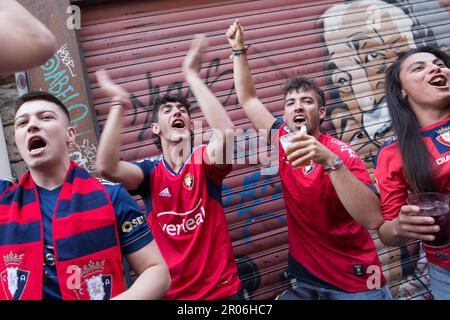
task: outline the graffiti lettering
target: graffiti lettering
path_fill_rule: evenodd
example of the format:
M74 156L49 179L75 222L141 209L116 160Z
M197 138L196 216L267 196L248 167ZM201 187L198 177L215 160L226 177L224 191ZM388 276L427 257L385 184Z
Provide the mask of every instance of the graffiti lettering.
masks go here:
M60 70L61 64L61 59L59 55L55 54L52 58L47 61L41 68L46 71L47 71L44 75L44 81L48 83L48 92L54 95L63 101L67 106L69 111L74 110L81 109L82 113L81 115L71 121L71 125L76 128L78 122L82 121L88 114L89 110L88 106L82 103L77 103L73 105L69 104L81 95L79 93L75 92L73 86L69 84L70 79L65 69Z
M223 184L223 205L225 207L231 203L233 197L237 197L239 198L238 202L239 204L236 211L237 216L241 217L249 214L249 216L245 222L245 226L242 228L243 238L246 239L250 239L249 228L250 223L254 222L259 219L275 217L275 213L270 212L255 214L251 214L251 210L253 210L255 206L262 203L262 197L258 194L263 194L267 189L270 184L270 180L271 176L265 175L262 184L259 188L257 185L261 176L261 171L256 171L249 176L245 176L244 178L242 191L237 193L233 193L231 188ZM280 183L276 183L274 192L270 200L275 200L281 197L282 192ZM276 218L281 224L285 224L286 222L284 217L278 217Z
M63 64L70 72L72 77L74 77L77 75L75 74L74 74L72 69L76 67L75 66L73 59L71 57L70 53L67 49L67 44L66 42L57 52Z
M189 86L183 86L183 82L177 81L169 84L165 92L161 92L161 88L159 84L154 84L154 78L151 72L147 72L146 77L148 85L148 106L153 106L155 99L164 95L165 94L175 94L183 96L187 99L193 96ZM213 58L207 66L204 80L208 87L213 91L213 86L228 74L232 74L233 70L231 68L223 71L214 77L212 76L213 72L217 72L220 66L220 58ZM153 108L148 108L144 123L137 135L138 141L142 141L146 132L150 127ZM131 98L134 114L131 124L134 125L137 120L137 110L146 108L146 104L141 101L135 95L131 94ZM227 92L225 96L220 98L221 102L223 105L227 104L234 91L234 83ZM196 109L191 108L191 112Z
M88 139L84 138L81 144L76 143L72 146L74 150L69 154L70 158L80 166L84 168L90 172L94 172L96 169L95 165L96 161L97 150L95 145L91 143Z

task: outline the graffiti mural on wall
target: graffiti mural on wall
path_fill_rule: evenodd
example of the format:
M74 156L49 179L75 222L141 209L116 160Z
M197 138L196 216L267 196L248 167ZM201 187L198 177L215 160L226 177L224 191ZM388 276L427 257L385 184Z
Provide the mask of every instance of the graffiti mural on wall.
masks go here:
M40 67L44 72L43 79L48 88L45 90L54 95L62 101L67 107L71 115L71 126L77 129L79 122L84 120L89 115L89 106L81 100L80 94L71 83L72 79L76 78L75 67L76 67L69 51L67 43L60 47L53 57ZM70 150L70 157L79 165L83 167L90 172L95 172L96 152L93 153L89 151L94 147L94 151L96 151L94 146L81 147L76 144L75 150ZM83 132L77 132L77 141L81 139ZM85 146L89 141L85 138L80 145ZM85 154L86 150L90 154Z
M78 164L90 172L94 172L96 169L95 164L96 160L97 150L96 146L87 139L83 138L80 144L75 142L71 147L70 158Z
M327 129L335 130L338 138L347 142L358 151L368 165L372 165L379 148L384 141L391 133L390 120L384 94L385 84L384 75L387 68L400 54L423 44L443 46L445 42L438 37L434 37L433 26L427 26L417 13L421 10L434 10L433 15L438 14L443 17L450 18L448 11L441 7L437 1L428 1L427 8L415 1L401 1L361 0L335 5L328 9L322 16L324 33L323 35L330 57L327 68L331 71L330 81L333 85L330 94L331 98L338 101L329 106L327 114L331 119ZM402 9L408 8L408 14ZM437 21L435 16L432 21Z
M357 1L347 4L334 5L323 14L324 32L324 37L330 56L329 67L331 71L331 81L335 89L331 93L332 97L343 101L327 109L338 138L350 143L361 155L365 155L366 162L373 162L379 148L390 131L390 119L384 95L385 82L384 74L388 66L402 52L408 51L415 47L412 31L413 22L400 8L382 1L375 0Z
M328 112L324 128L355 147L370 169L381 143L391 134L389 116L384 97L384 71L400 53L423 44L447 45L445 33L450 34L447 8L441 7L439 1L408 0L312 1L284 0L239 2L248 9L245 14L224 2L209 1L206 5L192 7L192 1L178 0L176 12L166 11L154 2L139 5L139 10L125 1L118 1L102 12L103 19L98 22L94 8L81 35L89 74L100 68L114 69L115 79L128 86L132 94L133 110L127 113L122 157L127 160L153 155L158 151L151 141L150 121L154 99L168 92L182 95L190 100L194 99L179 70L179 63L188 39L196 32L205 33L211 41L208 58L203 64L201 76L226 108L238 129L250 127L237 101L232 78L233 68L223 33L226 24L239 17L246 27L250 47L248 55L259 96L277 117L283 112L283 99L280 88L286 77L299 75L312 77L327 92ZM276 291L290 284L286 274L287 260L287 238L286 215L279 179L272 175L261 175L260 169L248 160L227 177L223 186L223 200L239 271L247 298L272 298ZM388 248L375 239L386 277L395 298L429 298L426 263L417 243L399 248ZM94 89L93 95L100 121L105 118L105 103ZM193 120L204 119L193 102ZM208 135L201 134L199 139L194 139L196 144L209 142ZM250 138L246 138L245 158L250 158ZM186 10L186 21L179 23L177 15ZM154 21L152 10L158 12L158 21ZM77 145L81 149L91 144L82 142ZM77 148L79 160L86 161ZM321 22L322 27L315 28L316 22ZM133 21L136 11L140 15Z

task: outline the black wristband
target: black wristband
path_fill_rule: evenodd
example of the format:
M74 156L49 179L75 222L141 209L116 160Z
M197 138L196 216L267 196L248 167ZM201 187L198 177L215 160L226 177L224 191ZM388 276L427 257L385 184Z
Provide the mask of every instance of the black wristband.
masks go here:
M247 48L236 50L232 49L232 52L230 56L230 59L232 59L236 56L238 56L246 54L248 49L251 46L249 45L248 44Z
M246 50L244 49L240 50L232 50L232 52L230 56L230 59L232 59L236 56L240 56L241 55L246 54Z

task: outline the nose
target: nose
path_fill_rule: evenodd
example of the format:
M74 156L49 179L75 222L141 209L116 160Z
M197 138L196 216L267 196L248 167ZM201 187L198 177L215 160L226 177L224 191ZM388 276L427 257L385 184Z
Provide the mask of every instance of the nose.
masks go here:
M39 121L34 117L31 117L29 121L27 126L27 130L29 133L37 131L40 129Z
M295 106L294 111L298 112L303 110L304 109L302 103L303 102L297 101L295 104Z
M436 73L440 71L441 67L437 65L432 62L427 62L427 66L429 69L429 73Z
M181 113L180 109L176 108L175 107L174 116L180 116L181 114Z

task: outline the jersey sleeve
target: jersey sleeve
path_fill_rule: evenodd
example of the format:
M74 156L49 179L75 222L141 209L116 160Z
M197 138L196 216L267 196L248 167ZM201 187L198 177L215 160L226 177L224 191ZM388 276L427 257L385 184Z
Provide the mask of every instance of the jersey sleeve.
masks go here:
M406 199L408 195L408 190L405 178L403 174L403 167L400 159L400 155L392 152L392 147L390 148L383 148L379 151L376 162L376 166L374 170L374 174L379 188L381 200L381 209L385 220L391 220L398 216L401 207L406 203Z
M118 232L122 253L124 255L134 253L153 241L153 236L151 232L145 215L139 208L137 204L127 191L123 188L121 184L113 184L115 185L106 186L111 198L115 211L117 222Z
M136 190L127 190L129 191L131 195L139 195L144 199L150 196L150 179L152 172L156 165L156 162L151 159L144 159L144 160L133 162L132 163L137 166L142 170L144 176L143 180Z
M377 194L379 194L373 184L369 174L363 162L360 158L358 154L348 145L336 139L332 138L331 142L334 146L334 151L342 160L345 165L352 173L357 179L366 185L371 189Z
M268 144L273 144L274 146L278 146L279 137L280 133L280 128L282 127L283 123L280 119L276 119L272 125L270 130L269 133L268 140Z
M4 179L0 179L0 195L3 194L4 191L13 185L13 182L9 180Z

